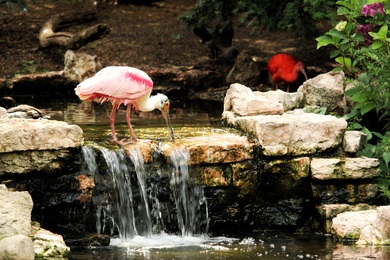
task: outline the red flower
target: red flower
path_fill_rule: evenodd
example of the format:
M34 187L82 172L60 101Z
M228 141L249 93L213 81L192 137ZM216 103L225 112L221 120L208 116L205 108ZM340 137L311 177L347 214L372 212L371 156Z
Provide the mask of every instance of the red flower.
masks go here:
M374 25L375 24L368 24L364 25L358 25L357 30L357 32L362 33L364 36L364 41L365 45L369 45L373 43L373 37L370 35L369 34L370 30L371 32Z

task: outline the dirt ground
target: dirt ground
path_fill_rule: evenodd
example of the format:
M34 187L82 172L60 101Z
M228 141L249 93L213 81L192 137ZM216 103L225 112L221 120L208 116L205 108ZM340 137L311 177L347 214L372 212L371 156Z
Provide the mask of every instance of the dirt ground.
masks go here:
M109 25L111 32L105 37L89 44L78 50L98 57L103 66L114 65L124 65L136 67L144 70L182 66L194 66L209 59L209 51L178 17L182 13L190 8L197 1L193 0L163 0L150 5L113 5L101 0L98 6L98 19L92 23L104 23ZM0 5L0 79L11 79L16 75L63 70L65 48L56 48L40 49L38 39L39 30L53 13L85 7L87 1L68 0L38 1L34 4L28 4L28 13L22 13L17 7L9 8L4 4ZM265 62L274 54L280 52L286 52L294 55L305 62L310 77L330 70L332 66L327 51L323 49L317 50L315 39L306 39L295 34L287 32L270 33L266 31L236 25L233 45L240 51L246 51Z

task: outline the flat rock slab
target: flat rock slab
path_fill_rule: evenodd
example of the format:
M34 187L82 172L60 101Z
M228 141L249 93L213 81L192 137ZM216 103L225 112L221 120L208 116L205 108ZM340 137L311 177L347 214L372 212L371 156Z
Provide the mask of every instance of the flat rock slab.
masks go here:
M84 141L82 129L76 125L70 125L66 122L51 120L41 120L23 119L5 118L0 120L0 153L6 153L20 151L43 150L59 150L69 148L80 147Z
M333 116L316 114L310 113L306 113L301 110L295 110L281 115L269 115L247 116L239 117L230 112L225 111L223 116L227 122L251 134L256 137L263 150L263 154L267 156L276 156L313 154L317 152L323 152L329 149L334 148L341 144L347 127L347 122L342 118L337 118Z
M156 143L144 141L124 146L124 148L128 154L131 153L134 148L139 147L143 156L145 162L150 162L153 156L151 156L154 150L157 149L161 151L166 159L168 160L172 157L172 152L178 149L186 149L190 152L189 165L200 164L227 163L243 161L253 159L253 147L256 143L251 143L246 136L241 136L234 133L216 133L208 136L191 137L181 140L177 140L174 142L167 142L158 147Z

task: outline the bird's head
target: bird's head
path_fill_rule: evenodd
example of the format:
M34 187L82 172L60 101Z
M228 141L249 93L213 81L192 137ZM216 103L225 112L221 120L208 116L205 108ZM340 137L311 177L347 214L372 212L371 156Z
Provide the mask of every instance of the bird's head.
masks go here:
M303 62L300 61L296 63L294 67L297 70L295 71L300 71L304 76L306 81L308 79L307 76L305 69L305 66Z

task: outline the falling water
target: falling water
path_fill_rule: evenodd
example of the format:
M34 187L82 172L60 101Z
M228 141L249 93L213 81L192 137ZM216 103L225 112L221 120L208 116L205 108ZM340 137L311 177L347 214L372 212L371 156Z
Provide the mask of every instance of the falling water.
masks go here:
M190 236L201 231L202 226L204 228L204 232L207 233L209 223L207 202L203 192L203 188L195 184L193 179L190 178L189 174L188 163L190 158L190 154L188 150L176 149L171 152L170 156L173 167L170 176L170 184L176 206L177 212L178 223L182 236ZM203 213L205 217L202 218Z
M120 240L124 243L131 241L136 237L141 236L145 238L169 232L167 227L177 226L181 236L188 236L207 233L209 224L207 203L201 186L197 185L191 177L188 163L190 156L188 150L178 149L171 152L171 165L168 165L170 175L165 175L163 170L159 169L155 172L146 172L141 150L137 147L130 149L127 155L123 149L110 150L106 148L86 147L82 149L87 170L93 174L97 187L97 191L92 198L96 209L96 223L97 232L106 230L105 224L108 216L112 226L118 232ZM103 191L109 196L104 196ZM177 221L176 225L171 221Z

